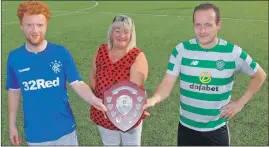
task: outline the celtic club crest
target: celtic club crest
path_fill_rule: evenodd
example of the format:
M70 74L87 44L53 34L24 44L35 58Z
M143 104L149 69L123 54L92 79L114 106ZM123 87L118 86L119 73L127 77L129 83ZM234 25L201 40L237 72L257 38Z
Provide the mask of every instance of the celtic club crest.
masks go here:
M223 60L220 60L216 61L216 66L217 70L223 71L222 70L224 69L225 65L225 61Z

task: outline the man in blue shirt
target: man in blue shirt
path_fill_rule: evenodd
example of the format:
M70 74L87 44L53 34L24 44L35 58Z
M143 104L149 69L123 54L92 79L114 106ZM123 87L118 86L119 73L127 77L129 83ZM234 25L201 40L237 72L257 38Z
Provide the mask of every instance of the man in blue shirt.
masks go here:
M100 99L94 96L88 85L83 82L82 81L70 52L65 47L48 42L45 37L47 26L50 16L50 12L47 6L43 3L36 1L26 1L21 3L18 9L17 14L20 20L21 28L24 33L26 39L26 43L20 47L10 52L7 63L7 71L6 88L8 91L9 121L10 137L12 144L17 145L21 144L21 139L19 139L18 132L16 125L16 120L19 108L21 93L23 98L24 125L26 140L29 145L78 145L76 133L76 126L73 114L71 109L69 103L66 85L66 81L68 81L72 88L87 102L103 112L108 111Z

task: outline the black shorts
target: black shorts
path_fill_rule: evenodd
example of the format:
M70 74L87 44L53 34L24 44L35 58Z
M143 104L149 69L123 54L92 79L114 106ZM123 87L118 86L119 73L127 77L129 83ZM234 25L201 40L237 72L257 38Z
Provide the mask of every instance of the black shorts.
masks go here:
M178 130L178 141L177 145L180 146L229 146L230 144L229 132L227 124L218 129L213 131L203 132L193 130L186 127L179 123Z

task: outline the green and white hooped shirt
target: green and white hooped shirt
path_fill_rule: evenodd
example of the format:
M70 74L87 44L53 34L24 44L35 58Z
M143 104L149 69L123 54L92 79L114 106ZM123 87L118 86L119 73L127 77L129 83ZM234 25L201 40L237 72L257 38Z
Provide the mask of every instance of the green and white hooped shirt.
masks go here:
M194 130L201 131L211 131L217 129L226 124L227 119L223 118L219 118L220 114L220 109L231 101L231 96L234 79L234 72L243 72L251 76L256 73L259 66L247 53L238 46L221 39L216 46L210 49L204 49L197 43L196 39L191 39L191 40L178 44L174 49L171 54L168 66L167 73L175 76L179 76L180 80L180 122L185 126Z

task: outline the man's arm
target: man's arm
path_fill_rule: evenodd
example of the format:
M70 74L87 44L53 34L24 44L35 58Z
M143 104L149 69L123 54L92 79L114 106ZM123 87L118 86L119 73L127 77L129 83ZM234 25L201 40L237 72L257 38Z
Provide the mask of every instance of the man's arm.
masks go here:
M82 98L88 103L92 105L97 109L104 112L107 111L107 110L101 99L97 98L93 93L89 86L82 81L72 56L70 52L65 48L64 51L65 51L64 66L66 78L67 80L78 95Z
M6 89L8 92L8 100L9 126L9 133L10 139L13 145L18 145L23 141L19 138L19 134L16 126L16 122L19 109L20 103L21 92L18 80L15 71L14 73L14 69L12 66L12 60L11 54L9 54L7 62L6 71L7 72L6 77Z
M260 88L264 82L266 78L266 74L264 70L260 67L259 68L256 73L255 73L251 79L251 81L249 83L248 87L241 98L237 100L244 105L248 102L248 101L252 99L252 98Z
M248 87L244 93L242 97L233 102L232 102L225 106L221 109L221 113L220 117L222 118L223 117L231 119L233 117L239 112L240 112L245 105L246 104L250 101L258 90L259 90L266 78L266 74L262 68L260 66L257 71L252 77L250 83L249 81Z
M248 87L241 98L238 99L228 104L221 109L221 113L220 117L225 117L230 119L242 110L242 109L247 102L252 99L252 98L258 90L259 90L266 78L266 75L264 71L259 64L254 61L248 53L238 46L234 46L234 53L236 57L236 71L242 72L247 74L252 77L251 81L249 83Z
M158 86L152 98L148 99L147 102L148 103L143 106L143 109L147 109L148 107L152 107L156 104L159 103L164 100L169 96L178 77L180 72L181 56L180 50L183 48L183 44L181 43L174 48L170 56L169 62L168 64L166 73L160 84Z
M92 105L97 109L103 112L106 112L107 110L107 109L103 103L101 99L97 98L93 93L89 86L82 81L77 81L70 83L70 84L77 94L87 102Z
M21 92L19 88L19 90L15 89L16 90L8 90L8 103L9 119L9 127L16 127L16 122L17 116L19 109L20 102Z
M19 109L21 93L20 89L9 89L8 92L8 103L9 121L9 129L10 139L13 145L18 145L23 141L19 138L19 134L16 126L16 122Z
M177 76L172 75L168 73L167 72L163 79L161 83L158 86L153 96L151 97L153 98L148 99L147 104L144 105L143 109L148 109L146 108L151 107L155 106L155 104L159 103L166 99L170 94L177 79Z
M167 98L170 94L178 77L180 72L181 56L181 50L184 48L182 43L180 43L174 48L170 56L169 62L167 66L167 70L165 75L161 83L160 83L155 91L154 95L149 99L147 101L147 105L146 103L143 107L143 109L147 109L148 107L152 107L156 104L159 103Z

